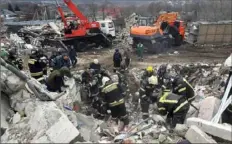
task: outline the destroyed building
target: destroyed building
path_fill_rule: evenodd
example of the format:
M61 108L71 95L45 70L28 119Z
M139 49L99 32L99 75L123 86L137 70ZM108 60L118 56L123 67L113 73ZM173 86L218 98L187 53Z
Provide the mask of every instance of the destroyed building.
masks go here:
M66 53L68 47L58 40L62 34L64 25L51 22L38 26L25 26L17 33L9 33L5 30L0 29L2 34L1 45L1 50L8 50L15 49L18 56L23 59L25 67L21 72L1 58L1 143L114 143L176 143L180 142L201 143L231 143L232 139L231 135L232 131L230 124L219 122L223 112L231 102L231 97L227 89L231 88L232 82L231 76L226 89L225 87L232 64L231 44L229 44L220 52L217 47L211 46L209 48L213 53L198 46L193 48L186 44L178 49L173 48L164 53L154 55L146 54L144 62L137 61L136 51L130 47L133 41L130 35L130 27L137 23L136 18L138 15L134 13L130 17L125 19L126 25L118 33L116 38L113 42L112 48L105 49L97 48L80 53L78 51L78 67L71 68L72 78L65 78L65 84L68 85L61 93L48 91L45 83L31 77L27 65L28 57L34 49L39 49L45 52L48 57L55 53ZM117 126L110 125L110 118L107 120L100 120L88 114L88 106L83 102L82 95L82 91L83 85L80 83L81 75L84 71L84 67L97 58L108 71L112 80L116 82L119 80L118 75L112 72L112 56L115 48L122 52L128 48L131 52L132 65L131 63L127 74L129 89L126 101L126 106L130 121L128 131L120 132ZM191 103L190 108L186 116L185 123L176 125L175 129L170 129L170 127L166 122L166 116L161 116L158 112L157 104L152 104L149 109L150 118L142 121L142 116L141 109L135 101L139 87L144 68L151 65L155 71L164 63L169 65L171 70L188 80L194 88L195 94L195 100Z

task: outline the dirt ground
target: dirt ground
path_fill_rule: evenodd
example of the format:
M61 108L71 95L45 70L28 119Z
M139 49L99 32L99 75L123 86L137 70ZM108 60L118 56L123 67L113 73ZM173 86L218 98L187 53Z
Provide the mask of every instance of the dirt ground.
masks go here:
M131 67L135 67L144 68L148 66L149 65L155 65L164 63L181 64L186 63L184 64L197 63L223 63L228 56L232 53L232 45L210 46L195 46L187 44L185 44L181 46L176 48L171 49L168 51L164 53L160 54L149 54L145 52L144 55L144 61L142 62L138 61L136 54L134 50L131 50L131 54L132 60ZM112 57L114 52L114 48L119 48L123 53L123 46L118 47L116 44L113 48L109 49L93 49L86 52L80 53L78 55L78 64L77 69L83 69L83 66L87 65L91 62L96 58L100 60L99 61L105 68L109 70L113 68L113 62Z

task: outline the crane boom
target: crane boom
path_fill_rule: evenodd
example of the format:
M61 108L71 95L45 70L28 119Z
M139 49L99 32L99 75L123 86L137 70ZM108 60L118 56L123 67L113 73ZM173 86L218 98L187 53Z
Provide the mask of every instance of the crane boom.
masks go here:
M77 7L72 1L73 0L63 0L64 2L68 7L76 16L77 17L83 22L86 23L88 23L88 21L87 17L86 17L79 11Z

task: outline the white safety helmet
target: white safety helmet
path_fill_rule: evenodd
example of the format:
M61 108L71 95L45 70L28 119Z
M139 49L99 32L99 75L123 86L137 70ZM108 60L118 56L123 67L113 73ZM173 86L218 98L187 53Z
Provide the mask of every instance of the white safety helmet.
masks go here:
M154 85L158 85L158 80L156 76L152 76L148 78L148 83Z
M232 52L229 57L228 57L224 63L224 66L227 67L232 67Z
M94 61L94 64L98 64L99 63L98 59L94 59L93 63Z
M102 79L102 86L105 86L106 82L108 82L110 79L109 78L104 76Z

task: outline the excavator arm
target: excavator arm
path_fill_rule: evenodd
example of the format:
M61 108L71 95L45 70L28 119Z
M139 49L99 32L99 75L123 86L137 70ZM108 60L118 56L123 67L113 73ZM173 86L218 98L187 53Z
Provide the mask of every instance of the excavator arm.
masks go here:
M88 21L87 17L86 17L79 11L77 7L72 1L73 0L63 0L64 2L67 6L76 16L77 17L81 20L82 23L88 23Z

